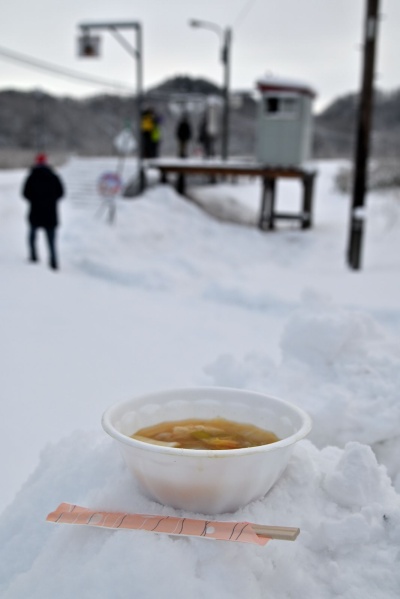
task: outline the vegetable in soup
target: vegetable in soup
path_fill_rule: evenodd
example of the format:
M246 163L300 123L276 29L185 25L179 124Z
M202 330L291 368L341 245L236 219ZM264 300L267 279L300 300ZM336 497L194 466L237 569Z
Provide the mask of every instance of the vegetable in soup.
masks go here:
M188 449L198 449L221 450L245 448L269 444L280 440L273 432L265 430L251 424L243 424L221 418L208 419L210 420L196 419L190 419L178 421L168 421L144 428L131 435L132 438L145 442L160 445Z

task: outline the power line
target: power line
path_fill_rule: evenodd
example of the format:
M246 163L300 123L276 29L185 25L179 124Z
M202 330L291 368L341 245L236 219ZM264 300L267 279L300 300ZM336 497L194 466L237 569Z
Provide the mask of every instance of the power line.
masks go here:
M104 86L123 91L133 93L133 89L123 84L104 79L89 77L79 72L56 65L48 62L33 58L18 52L16 52L0 46L0 58L13 61L24 65L33 68L49 72L56 76L72 79L87 84L94 84Z
M244 21L254 4L255 4L256 0L248 0L239 12L233 24L233 27L237 28L240 23Z

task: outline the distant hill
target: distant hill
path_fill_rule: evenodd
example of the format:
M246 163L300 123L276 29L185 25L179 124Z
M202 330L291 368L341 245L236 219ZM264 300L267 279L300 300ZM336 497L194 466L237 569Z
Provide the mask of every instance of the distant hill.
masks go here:
M358 102L358 94L348 94L337 99L325 110L315 118L314 149L316 155L325 157L336 156L348 156L353 154L357 118ZM400 156L400 90L389 92L382 92L376 89L374 97L374 109L372 123L373 131L371 143L371 154L381 157L394 156Z
M87 100L79 100L55 97L47 94L34 92L27 93L14 91L0 92L0 148L31 149L41 148L92 155L105 155L113 152L112 140L121 129L127 119L131 119L134 113L135 101L129 98L114 96L96 96Z
M31 154L39 148L53 153L91 155L111 155L115 153L113 140L127 123L134 123L136 111L136 98L111 95L99 95L83 100L52 96L45 93L8 90L0 92L0 163L3 156L15 156L20 152L31 159ZM161 152L165 155L174 155L176 151L175 131L179 107L189 103L192 110L192 125L197 129L205 99L208 95L221 95L221 88L207 80L180 75L169 79L147 91L144 98L145 105L151 105L161 115L163 134ZM314 138L314 157L347 157L353 154L357 107L357 95L351 94L336 99L325 111L315 117ZM400 90L389 93L376 92L373 125L373 135L372 152L379 156L400 156ZM253 155L255 146L256 102L251 92L236 93L236 107L232 107L230 131L230 154L234 156Z
M214 94L220 94L221 92L220 88L210 81L200 78L192 78L188 76L181 75L179 76L171 77L162 83L148 90L148 95L157 94L177 94L181 93L190 94L201 94L205 95Z

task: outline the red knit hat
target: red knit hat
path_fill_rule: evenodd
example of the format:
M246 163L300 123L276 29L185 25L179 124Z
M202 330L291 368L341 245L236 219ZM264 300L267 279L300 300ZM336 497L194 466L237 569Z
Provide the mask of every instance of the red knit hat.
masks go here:
M38 153L35 158L35 163L38 164L45 164L47 161L47 155L44 153Z

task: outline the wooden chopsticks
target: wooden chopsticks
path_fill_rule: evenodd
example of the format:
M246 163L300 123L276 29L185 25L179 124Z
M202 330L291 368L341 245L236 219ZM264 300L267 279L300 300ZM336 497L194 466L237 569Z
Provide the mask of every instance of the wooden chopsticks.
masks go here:
M265 526L252 524L252 528L255 533L259 536L265 538L280 540L293 541L297 538L300 532L299 528L286 527L276 526Z

